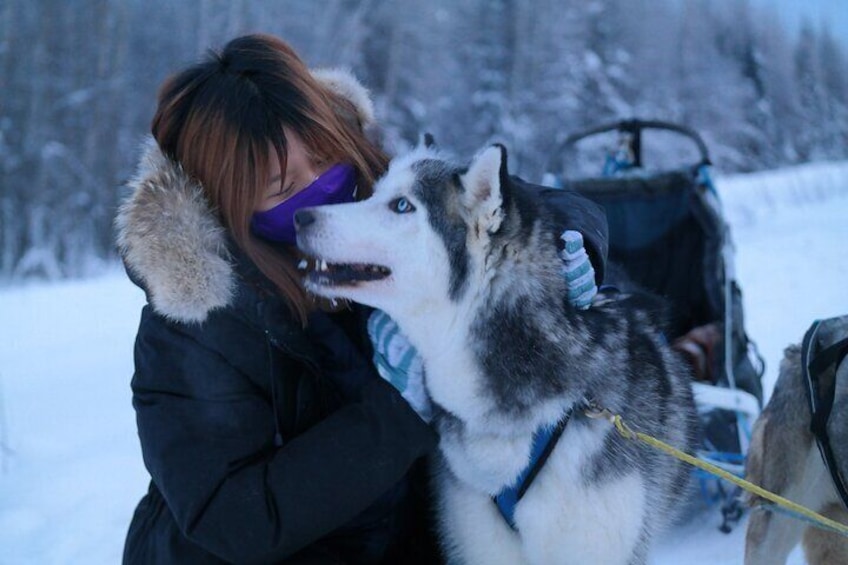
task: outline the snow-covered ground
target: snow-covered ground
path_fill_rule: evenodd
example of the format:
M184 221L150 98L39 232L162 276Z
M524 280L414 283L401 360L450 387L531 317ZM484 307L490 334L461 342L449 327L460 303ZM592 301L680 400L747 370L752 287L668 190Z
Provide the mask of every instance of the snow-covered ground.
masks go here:
M135 505L146 489L147 477L140 457L128 384L132 371L132 344L143 295L117 270L99 279L3 290L0 294L0 547L0 564L119 564L125 532ZM799 338L814 319L848 313L848 163L816 165L718 180L737 249L737 273L743 289L747 329L769 364L764 384L770 391L783 347ZM711 510L670 531L651 558L654 565L690 565L741 564L743 559L744 521L729 536L718 532L719 513ZM804 562L798 549L789 561L796 565Z

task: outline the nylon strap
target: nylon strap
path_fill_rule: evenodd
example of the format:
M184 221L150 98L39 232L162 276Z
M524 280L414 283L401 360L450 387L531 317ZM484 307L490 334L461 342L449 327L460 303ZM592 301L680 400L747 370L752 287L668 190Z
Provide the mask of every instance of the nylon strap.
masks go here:
M514 518L515 507L524 495L546 462L556 445L570 419L572 412L571 408L555 426L542 426L534 432L533 443L531 449L530 461L512 485L504 488L501 492L494 496L493 500L504 519L513 530L517 530Z
M837 368L848 352L848 338L843 339L819 351L816 338L821 322L817 320L805 334L802 344L802 362L806 383L805 388L811 415L810 430L814 436L824 463L829 472L844 507L848 510L848 485L839 471L831 445L827 427L834 401Z

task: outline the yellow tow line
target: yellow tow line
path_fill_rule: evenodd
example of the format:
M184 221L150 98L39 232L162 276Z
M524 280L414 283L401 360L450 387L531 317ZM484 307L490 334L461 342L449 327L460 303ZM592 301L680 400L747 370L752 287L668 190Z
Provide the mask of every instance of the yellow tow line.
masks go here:
M739 477L717 466L697 458L647 434L635 431L628 426L619 415L613 414L607 409L592 406L586 411L586 415L593 418L604 418L611 422L622 437L629 440L640 441L689 464L726 480L772 503L804 518L812 524L848 537L848 526L828 518L792 501L773 493Z

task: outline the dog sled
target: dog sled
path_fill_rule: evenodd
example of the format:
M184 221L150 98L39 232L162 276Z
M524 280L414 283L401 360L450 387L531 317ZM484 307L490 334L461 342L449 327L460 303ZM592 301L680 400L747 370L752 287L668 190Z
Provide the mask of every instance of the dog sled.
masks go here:
M659 121L629 120L603 125L568 136L559 144L549 160L543 182L547 186L575 190L604 207L609 225L609 268L600 294L642 288L665 297L670 305L669 341L691 363L695 380L694 387L702 431L700 458L742 477L752 426L762 407L762 378L765 364L745 330L740 286L733 271L733 243L710 172L711 164L706 144L696 132L680 125ZM705 500L711 505L719 502L724 518L723 531L742 515L736 489L706 473L695 471ZM601 152L604 160L601 174L586 172L584 158L593 152ZM654 160L671 162L661 168L649 168L643 163L644 149L649 147ZM688 141L685 148L679 145L680 138ZM688 164L678 165L681 158Z

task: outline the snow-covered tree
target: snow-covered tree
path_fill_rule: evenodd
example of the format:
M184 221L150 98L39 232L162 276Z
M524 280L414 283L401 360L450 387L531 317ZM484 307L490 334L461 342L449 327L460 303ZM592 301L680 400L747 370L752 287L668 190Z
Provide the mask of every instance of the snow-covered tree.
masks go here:
M168 75L240 33L263 32L285 37L311 66L350 67L373 93L387 149L401 152L428 130L439 144L464 157L490 140L506 142L513 170L533 181L559 157L557 147L566 135L610 120L637 117L677 121L702 133L718 166L725 172L759 169L811 159L848 159L848 65L845 38L805 23L798 34L786 29L774 7L747 0L430 0L229 1L217 0L83 0L79 2L6 0L0 3L0 281L27 276L77 276L85 273L91 260L114 259L112 218L155 106L156 89ZM658 141L645 161L665 167L692 150L684 140ZM586 172L598 172L602 162L588 159Z
M819 36L818 48L817 46L820 77L822 88L822 108L824 120L821 139L823 153L826 158L833 159L845 158L845 149L848 144L848 60L829 28L825 27Z

